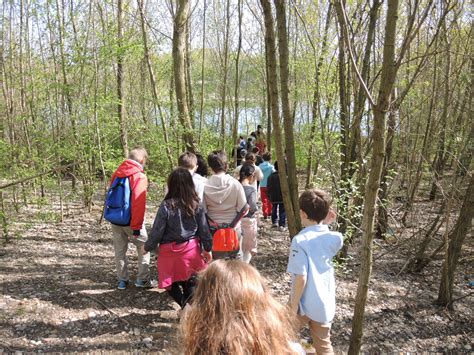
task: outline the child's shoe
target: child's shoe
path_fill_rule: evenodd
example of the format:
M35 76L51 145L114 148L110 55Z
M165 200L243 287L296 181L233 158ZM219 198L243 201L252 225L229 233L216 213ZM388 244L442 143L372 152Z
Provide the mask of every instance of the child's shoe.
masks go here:
M152 286L150 280L136 280L135 285L135 287L140 288L151 288Z
M128 284L128 281L122 280L120 280L118 284L118 287L116 287L120 290L125 290Z
M271 227L274 228L278 228L278 224L274 223L273 222Z

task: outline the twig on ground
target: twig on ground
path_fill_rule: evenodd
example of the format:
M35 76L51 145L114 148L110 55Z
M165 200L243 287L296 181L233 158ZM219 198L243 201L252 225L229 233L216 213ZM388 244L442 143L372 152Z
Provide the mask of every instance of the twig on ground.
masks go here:
M130 326L130 322L124 319L118 314L110 309L109 308L109 307L99 300L87 294L83 293L81 293L81 296L84 296L99 304L100 305L107 311L111 314L118 318L119 320L123 322L128 326ZM74 295L77 295L77 293L74 293Z

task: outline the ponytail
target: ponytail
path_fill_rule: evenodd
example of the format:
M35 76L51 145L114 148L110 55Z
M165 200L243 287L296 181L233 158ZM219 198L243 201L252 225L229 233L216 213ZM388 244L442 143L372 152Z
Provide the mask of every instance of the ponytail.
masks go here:
M255 168L253 164L248 163L244 163L241 168L240 170L239 177L239 182L242 182L246 178L247 178L251 176L255 173Z

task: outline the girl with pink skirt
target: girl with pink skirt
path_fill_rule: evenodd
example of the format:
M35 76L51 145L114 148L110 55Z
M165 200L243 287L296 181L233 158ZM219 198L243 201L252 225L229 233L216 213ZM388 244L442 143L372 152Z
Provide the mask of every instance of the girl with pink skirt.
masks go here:
M170 175L167 182L168 191L158 210L148 241L144 244L144 253L153 250L159 245L157 254L158 258L157 266L158 272L158 287L166 289L168 293L182 308L191 301L196 283L195 279L198 272L206 268L208 262L212 261L212 240L204 211L199 202L199 198L195 191L192 177L188 170L181 168L177 168Z

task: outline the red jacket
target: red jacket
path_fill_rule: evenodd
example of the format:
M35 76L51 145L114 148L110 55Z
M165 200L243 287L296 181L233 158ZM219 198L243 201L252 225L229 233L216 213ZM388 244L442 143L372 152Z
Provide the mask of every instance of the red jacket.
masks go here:
M123 177L128 176L129 178L131 193L131 219L130 226L132 230L140 230L143 224L146 207L147 178L143 171L143 167L137 162L133 160L127 159L119 166L112 176L109 185L110 186L116 177Z

